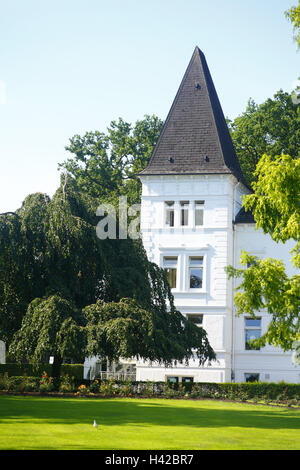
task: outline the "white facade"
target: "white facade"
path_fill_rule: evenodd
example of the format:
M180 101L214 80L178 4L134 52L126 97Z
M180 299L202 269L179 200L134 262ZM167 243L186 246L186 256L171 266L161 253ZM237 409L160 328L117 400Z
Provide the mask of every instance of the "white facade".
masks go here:
M285 260L288 273L292 274L290 249L292 245L276 244L270 237L255 229L255 224L234 224L233 220L241 207L241 196L250 192L233 175L141 175L142 186L141 231L144 245L149 259L162 267L167 260L177 258L176 287L172 289L177 309L184 315L191 314L203 315L203 327L207 332L210 343L217 355L217 360L202 367L195 361L191 361L188 367L178 364L170 369L143 362L136 363L137 380L163 381L170 377L178 377L179 381L189 378L196 382L242 382L246 380L246 374L255 374L260 381L283 381L296 383L300 381L300 367L295 365L292 360L292 353L285 353L278 348L267 346L259 350L246 350L245 341L245 317L236 317L233 303L234 287L240 283L238 279L233 281L228 279L224 269L228 264L238 267L241 251L244 250L259 257L271 257ZM190 288L189 279L189 264L192 259L202 259L202 286L198 288ZM201 201L203 205L203 225L195 226L195 201ZM166 202L174 202L174 227L166 224ZM270 317L264 312L259 312L256 317L261 318L260 325L253 328L264 333ZM188 203L187 225L181 226L181 201Z
M218 359L199 368L199 362L191 360L188 367L178 364L171 368L136 361L136 380L166 381L168 377L178 381L213 382L244 382L250 378L262 381L282 381L300 383L300 367L294 364L292 352L285 353L278 348L267 346L259 350L250 350L245 341L264 333L270 320L266 312L258 312L256 321L245 316L237 317L233 300L234 290L239 284L239 279L228 280L224 267L231 265L238 267L242 249L259 257L269 257L282 259L286 266L288 274L292 276L291 253L292 244L276 244L270 237L255 229L255 223L234 223L242 205L242 196L250 192L246 185L213 82L203 52L196 47L175 98L147 167L138 174L142 183L141 232L144 246L149 260L167 269L177 309L184 315L188 316L207 332L209 341ZM87 361L87 369L91 368L91 362Z

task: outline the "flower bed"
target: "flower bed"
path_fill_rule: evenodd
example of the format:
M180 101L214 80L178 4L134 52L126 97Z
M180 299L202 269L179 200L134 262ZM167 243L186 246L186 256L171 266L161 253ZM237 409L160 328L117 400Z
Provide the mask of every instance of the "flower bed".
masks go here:
M32 393L49 394L57 396L96 397L106 398L111 397L175 398L186 399L213 399L237 401L246 401L284 404L300 406L300 384L276 383L199 383L173 384L166 382L138 382L134 381L98 380L78 384L78 380L66 374L60 378L60 384L55 386L53 379L44 371L41 378L22 376L10 377L6 374L0 376L0 391L8 393Z

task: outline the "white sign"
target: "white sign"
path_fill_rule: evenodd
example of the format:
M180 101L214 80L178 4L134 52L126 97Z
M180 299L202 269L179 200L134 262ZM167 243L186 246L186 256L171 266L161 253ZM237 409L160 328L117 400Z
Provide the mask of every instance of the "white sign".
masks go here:
M5 364L6 362L6 349L5 344L4 342L0 340L0 364Z

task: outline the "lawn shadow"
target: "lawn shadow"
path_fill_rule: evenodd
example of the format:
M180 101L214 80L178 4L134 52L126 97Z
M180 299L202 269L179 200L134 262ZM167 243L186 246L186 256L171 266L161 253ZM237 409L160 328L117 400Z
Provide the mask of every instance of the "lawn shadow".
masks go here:
M45 423L70 425L77 424L91 424L95 418L101 425L112 426L133 425L142 427L155 425L162 426L191 426L199 428L237 427L271 429L300 429L300 414L298 410L269 408L265 407L244 406L231 402L229 407L222 406L221 402L210 402L208 406L201 401L141 399L74 399L39 397L0 396L0 420L15 420L19 423L31 419L35 421L41 420Z

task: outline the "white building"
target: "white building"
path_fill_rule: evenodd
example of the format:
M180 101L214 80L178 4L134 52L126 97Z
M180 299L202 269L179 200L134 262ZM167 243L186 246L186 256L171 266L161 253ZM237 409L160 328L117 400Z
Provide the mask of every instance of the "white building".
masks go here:
M256 321L246 316L236 317L233 300L234 290L240 280L229 281L224 269L228 264L238 267L242 249L259 257L271 257L285 260L288 274L292 276L291 253L292 244L276 244L271 237L256 229L253 217L241 208L241 197L251 192L244 179L204 55L196 48L184 76L148 166L139 176L142 183L141 228L143 242L149 259L167 270L177 309L207 331L210 343L217 355L217 361L200 368L198 361L190 361L189 367L178 365L172 368L165 368L155 364L133 361L118 366L118 372L134 371L137 380L215 382L242 382L255 379L270 382L283 381L296 383L300 381L300 366L295 365L291 352L285 353L278 348L267 346L259 350L248 349L247 340L258 336L266 330L270 317L266 312L258 312ZM101 369L100 363L95 365L96 357L85 362L85 377L90 370L91 376Z
M290 251L293 245L276 244L270 237L255 229L254 219L241 208L241 196L250 193L242 173L204 55L197 47L189 64L147 168L139 174L142 184L141 229L144 246L150 260L167 269L176 305L183 315L188 316L207 331L209 340L217 355L217 361L204 367L199 367L198 362L191 361L189 367L181 366L168 368L137 361L136 368L137 380L163 381L169 379L177 381L226 382L230 381L241 382L248 380L300 382L300 368L292 362L292 352L284 353L281 349L267 346L259 350L248 349L247 339L256 337L266 330L270 318L266 312L259 312L256 319L236 316L233 300L234 289L240 280L228 280L224 268L228 265L239 267L240 251L244 250L259 257L272 257L284 260L290 276L292 272Z

